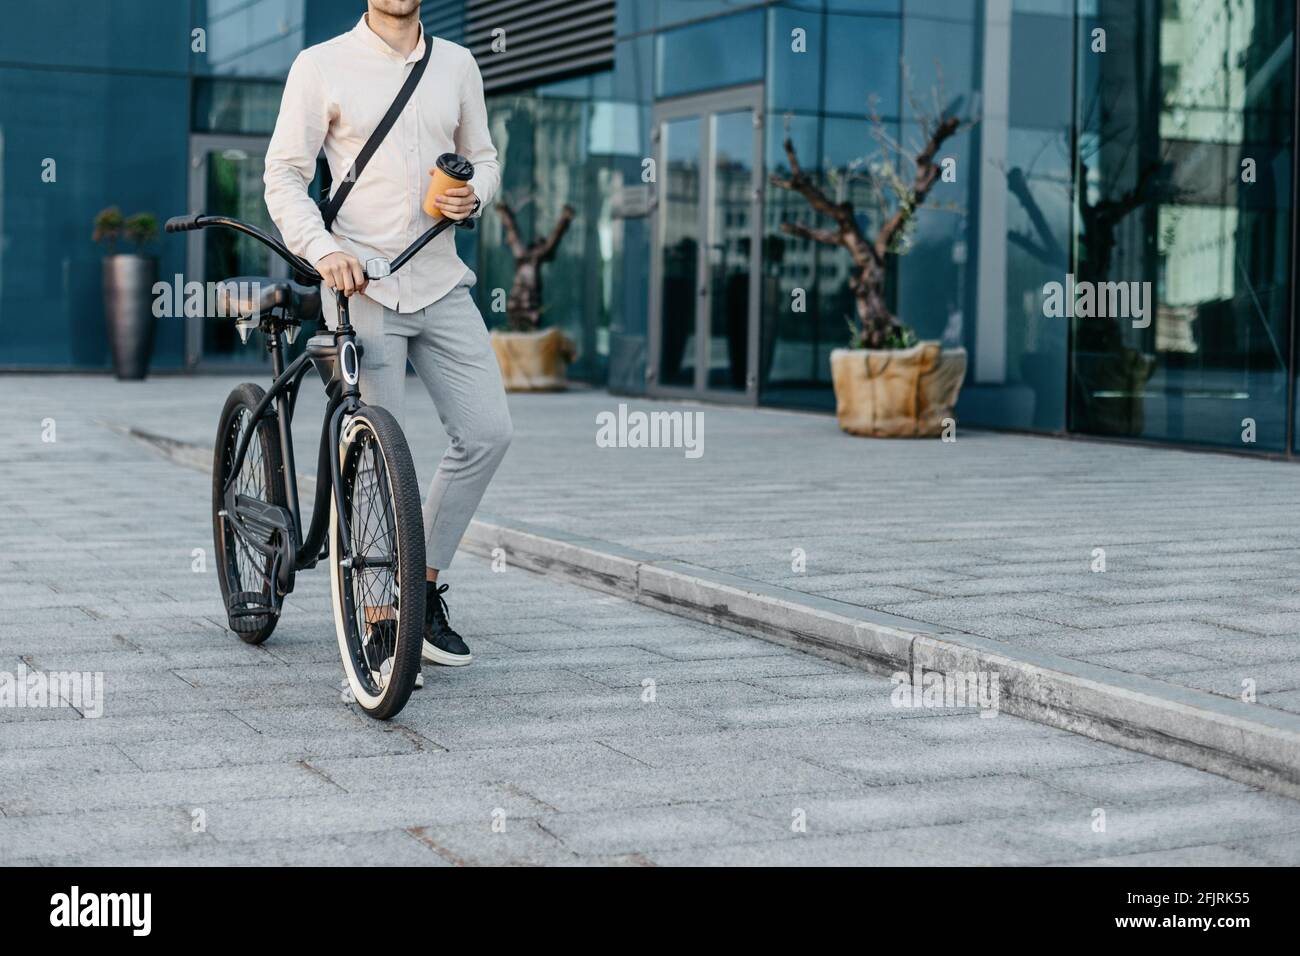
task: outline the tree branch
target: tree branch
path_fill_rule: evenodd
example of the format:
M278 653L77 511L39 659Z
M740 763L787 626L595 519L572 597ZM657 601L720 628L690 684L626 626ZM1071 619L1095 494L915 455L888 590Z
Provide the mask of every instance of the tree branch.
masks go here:
M875 248L876 256L883 259L916 210L922 205L939 177L940 167L933 161L943 143L959 129L960 121L955 115L947 115L938 122L925 145L915 158L916 177L908 195L903 198L895 212L881 228L876 239Z
M781 230L789 235L829 245L838 246L842 245L841 234L836 231L825 229L815 229L801 223L785 221L780 224Z
M1008 231L1007 236L1008 242L1023 249L1038 260L1050 266L1056 266L1062 261L1058 258L1054 257L1050 251L1019 231Z
M527 253L520 237L514 214L509 205L504 199L500 199L496 205L503 224L507 244L516 260L521 258Z
M851 203L835 203L809 178L800 165L792 140L787 135L783 145L791 171L789 178L772 175L769 180L773 186L797 193L805 199L813 209L833 219L838 227L838 233L832 233L826 230L815 231L827 236L836 235L835 243L844 246L852 255L856 264L860 266L871 260L881 263L884 259L875 255L875 251L862 234ZM818 237L815 241L828 241Z
M556 246L567 230L575 214L573 209L567 202L563 207L559 218L550 235L536 247L536 253L539 263L549 260L554 253Z
M787 180L773 175L772 184L798 193L816 210L838 221L843 217L843 210L835 203L809 178L800 165L792 140L788 136L784 141L784 148L791 171L791 175Z
M1065 261L1065 254L1052 232L1035 198L1029 188L1027 179L1023 171L1018 167L1013 167L1007 174L1008 191L1016 198L1029 217L1031 223L1042 242L1042 246L1021 243L1022 247L1049 264L1055 264Z

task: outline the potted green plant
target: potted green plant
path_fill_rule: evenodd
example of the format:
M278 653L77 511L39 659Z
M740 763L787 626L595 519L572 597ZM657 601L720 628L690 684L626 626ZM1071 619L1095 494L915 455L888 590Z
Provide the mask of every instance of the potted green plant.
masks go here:
M957 118L960 99L930 116L920 116L921 143L911 151L890 137L873 106L870 119L879 151L832 174L843 183L865 179L877 201L877 230L867 236L853 202L833 198L803 169L788 133L783 143L790 174L770 176L771 185L801 195L816 212L832 221L831 228L818 228L799 222L782 222L784 234L846 249L853 263L848 283L856 307L850 325L850 347L833 350L830 359L839 425L850 434L879 437L933 436L942 433L944 420L951 417L966 371L965 349L944 349L938 341L919 341L913 329L899 320L887 304L886 287L889 259L907 252L909 232L942 173L941 146L969 122Z
M157 218L149 213L139 213L125 218L116 206L104 209L95 217L93 239L107 249L103 261L103 288L105 315L115 374L121 380L136 380L145 378L153 346L155 319L150 304L158 272L157 258L144 253L147 247L156 240L158 233ZM119 244L125 242L130 249L127 253L119 251Z
M526 241L521 237L514 210L504 198L496 204L502 220L506 243L515 260L515 275L506 300L507 330L493 330L491 340L507 391L558 391L567 387L567 367L576 357L576 344L558 328L541 329L543 310L541 265L551 259L574 217L574 210L566 203L550 234L543 239Z

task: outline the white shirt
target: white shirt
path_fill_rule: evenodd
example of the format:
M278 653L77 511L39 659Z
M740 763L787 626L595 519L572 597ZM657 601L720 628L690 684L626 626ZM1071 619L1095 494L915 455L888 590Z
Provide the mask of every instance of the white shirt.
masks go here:
M289 249L315 265L329 253L345 251L364 262L373 257L393 258L435 222L420 208L438 155L456 151L473 163L475 170L471 183L483 209L491 202L501 182L497 154L490 137L480 71L468 49L422 32L416 47L405 59L369 28L364 15L353 30L299 53L288 75L276 126L266 153L264 178L266 207ZM434 239L395 275L369 282L365 295L399 312L417 312L454 288L469 268L457 257L453 228ZM358 178L335 220L333 234L325 230L319 209L306 190L314 176L317 155L323 147L336 191L414 65L423 56L426 42L434 45L426 71L398 120Z

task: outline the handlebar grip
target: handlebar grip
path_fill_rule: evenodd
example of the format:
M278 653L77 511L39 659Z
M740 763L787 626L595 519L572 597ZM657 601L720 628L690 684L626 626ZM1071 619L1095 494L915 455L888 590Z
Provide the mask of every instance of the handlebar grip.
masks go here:
M168 233L187 231L200 228L199 221L202 215L201 213L195 213L185 216L180 216L169 218L164 225L164 231Z

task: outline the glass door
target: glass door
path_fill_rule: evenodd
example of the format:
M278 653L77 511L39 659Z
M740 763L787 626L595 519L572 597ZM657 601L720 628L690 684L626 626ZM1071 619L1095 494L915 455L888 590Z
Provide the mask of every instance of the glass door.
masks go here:
M657 196L651 269L649 389L655 394L689 396L752 403L757 400L757 378L759 258L762 192L762 136L761 89L756 87L665 102L656 105L655 120Z
M228 135L194 135L191 140L190 211L230 216L250 223L274 235L278 234L269 217L263 198L264 157L268 139L262 136ZM186 281L215 282L239 276L267 276L281 280L289 276L286 264L257 241L229 230L198 230L189 234ZM247 346L241 343L233 320L191 315L187 320L187 362L188 366L260 365L269 361L265 351L253 337Z

